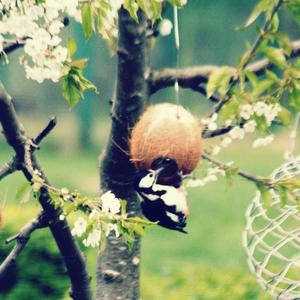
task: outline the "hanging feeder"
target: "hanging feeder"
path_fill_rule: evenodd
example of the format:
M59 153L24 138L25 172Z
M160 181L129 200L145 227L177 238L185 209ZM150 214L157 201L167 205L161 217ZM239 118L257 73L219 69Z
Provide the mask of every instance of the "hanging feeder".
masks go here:
M130 141L130 152L131 158L135 165L138 171L145 171L151 168L152 163L159 158L169 158L175 160L179 169L184 174L189 174L196 168L202 151L201 132L200 126L198 121L191 113L181 106L167 103L150 106L143 114L133 129Z
M246 226L243 235L243 241L247 254L249 268L256 278L259 284L274 297L279 300L289 300L300 299L300 214L298 205L286 205L282 207L280 196L276 191L272 190L272 205L267 211L264 209L262 200L259 191L254 198L246 211ZM300 177L300 157L297 157L284 164L273 172L271 177L276 180ZM296 189L294 192L296 196L300 196L300 189Z

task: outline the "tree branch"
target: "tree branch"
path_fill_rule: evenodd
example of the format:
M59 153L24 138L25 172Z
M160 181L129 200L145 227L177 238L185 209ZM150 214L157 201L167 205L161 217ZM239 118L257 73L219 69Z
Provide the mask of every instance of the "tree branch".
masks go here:
M66 220L60 220L59 218L61 211L54 208L51 202L51 198L45 188L41 188L40 193L39 201L49 222L49 227L64 260L71 283L72 287L71 296L77 300L91 300L91 293L89 285L90 281L90 278L87 272L84 258L76 242L72 237L69 226ZM32 181L32 176L31 171L28 167L25 162L26 145L29 138L25 136L24 130L17 117L11 98L0 81L0 119L5 137L8 143L14 150L19 161L22 165L22 170L24 175L28 181ZM49 182L38 161L36 158L34 153L31 153L31 158L32 168L39 171L44 182L49 185ZM46 135L45 133L50 132L49 128L54 128L50 124L37 139L41 141Z
M230 125L225 127L219 128L215 130L210 131L208 130L203 130L202 134L202 138L206 139L216 137L222 135L223 135L229 132L235 127L241 125L235 124L237 125Z
M264 178L252 175L247 173L243 171L238 171L237 174L243 178L253 182L256 184L258 183L266 186L269 188L273 188L273 184L271 182L268 178ZM202 154L202 158L219 167L224 170L225 170L229 168L227 164L213 158L206 153L205 152Z
M15 240L16 240L16 244L0 266L0 279L5 275L7 271L9 271L11 267L15 264L18 257L21 253L22 251L25 247L33 231L37 229L47 227L47 222L46 222L44 213L40 213L38 216L23 227L18 234L6 240L6 243L9 243Z
M0 181L7 176L21 169L20 163L17 156L16 155L0 169ZM34 145L36 146L32 151L36 150L37 149L37 145L39 145L42 141L53 129L56 125L57 119L56 121L56 117L52 117L45 128L37 135L37 137L32 140Z
M206 90L200 84L206 84L211 73L219 67L214 65L204 65L202 66L196 66L184 68L178 70L178 81L179 85L183 88L188 88L197 91L206 96ZM173 87L176 79L176 70L172 68L167 68L159 70L152 70L149 76L148 80L148 84L149 94L153 94L159 90L165 88L169 87ZM264 74L266 70L274 68L274 65L267 59L262 59L248 65L245 69L255 73L258 77ZM291 59L300 56L300 40L292 41L291 48L292 46L292 51L289 57ZM237 68L231 67L230 69L233 75L237 73ZM216 102L217 99L211 98L211 102Z
M18 49L23 47L25 44L25 42L26 38L22 39L5 39L4 42L4 46L3 51L7 54L9 54Z
M13 157L10 161L5 164L1 169L0 167L0 181L7 176L13 173L18 170L18 166L17 161L15 157Z

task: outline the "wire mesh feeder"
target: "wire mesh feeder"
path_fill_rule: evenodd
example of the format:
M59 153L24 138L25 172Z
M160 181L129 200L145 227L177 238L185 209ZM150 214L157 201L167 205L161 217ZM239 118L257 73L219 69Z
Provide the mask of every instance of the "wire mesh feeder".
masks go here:
M255 276L259 284L276 299L281 300L285 300L300 299L300 218L299 207L296 205L286 205L282 208L280 198L276 191L272 190L272 206L266 211L264 208L259 192L257 192L246 212L246 226L243 235L243 243L247 253L249 266L251 271ZM284 164L272 173L271 177L275 179L282 179L296 177L300 178L300 156ZM300 188L293 191L300 196Z

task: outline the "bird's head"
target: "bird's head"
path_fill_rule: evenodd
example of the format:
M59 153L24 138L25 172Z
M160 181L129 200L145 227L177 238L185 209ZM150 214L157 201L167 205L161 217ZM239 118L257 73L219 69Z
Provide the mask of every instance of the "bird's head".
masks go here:
M151 166L151 167L152 168L145 172L141 172L137 174L135 180L138 189L139 188L143 188L145 189L150 188L161 178L166 178L171 177L177 174L178 169L177 164L174 160L167 158L159 158L154 161Z

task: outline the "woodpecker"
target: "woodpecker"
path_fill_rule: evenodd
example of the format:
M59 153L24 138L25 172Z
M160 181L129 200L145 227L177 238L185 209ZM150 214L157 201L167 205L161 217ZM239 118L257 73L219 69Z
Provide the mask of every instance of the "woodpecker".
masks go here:
M186 225L186 219L188 216L188 209L186 193L181 186L182 180L182 176L178 170L177 164L174 160L167 158L160 158L154 161L150 169L146 172L138 174L135 185L138 193L141 197L141 206L144 216L151 221L157 222L160 226L185 233L187 232L183 229ZM172 177L173 179L170 184L159 184L160 177Z

